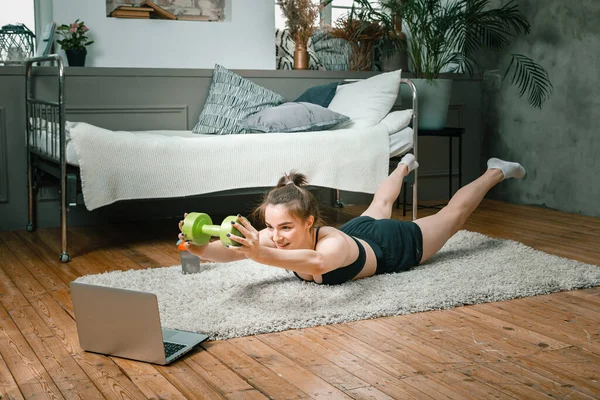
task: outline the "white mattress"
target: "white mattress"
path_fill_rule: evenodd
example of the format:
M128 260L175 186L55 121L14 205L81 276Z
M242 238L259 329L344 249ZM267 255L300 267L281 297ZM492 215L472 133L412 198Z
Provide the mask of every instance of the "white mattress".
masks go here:
M413 138L413 130L409 126L399 131L389 135L390 153L390 158L404 154L412 148ZM52 143L52 138L57 137L52 132L48 135L48 131L44 129L38 129L35 141L35 146L39 151L52 157L54 154L59 155L59 148L53 148ZM195 138L201 141L203 137L214 137L214 135L200 134L196 134L191 131L173 130L154 130L152 131L140 131L132 132L141 137L144 135L160 135L170 137L182 137ZM79 166L79 161L72 144L69 135L67 135L66 151L67 157L67 163L74 166ZM68 132L69 123L67 123L67 130ZM57 156L52 158L58 158Z
M411 127L407 127L394 133L389 136L390 152L390 158L401 155L407 152L412 149L413 145L413 130Z

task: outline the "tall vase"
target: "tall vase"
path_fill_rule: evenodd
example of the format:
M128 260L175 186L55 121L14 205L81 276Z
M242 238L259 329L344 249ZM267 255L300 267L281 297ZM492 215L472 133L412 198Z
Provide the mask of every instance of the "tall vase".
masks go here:
M294 69L303 70L308 69L308 53L307 48L303 43L296 42L294 53L294 63L293 65Z
M407 35L402 30L402 17L395 13L391 16L394 29L393 35L395 35L395 39L400 43L395 49L390 56L386 57L381 60L381 67L383 72L394 71L401 68L404 72L408 70Z
M67 57L69 66L74 67L81 67L85 66L85 62L87 51L84 47L83 49L75 49L65 50Z

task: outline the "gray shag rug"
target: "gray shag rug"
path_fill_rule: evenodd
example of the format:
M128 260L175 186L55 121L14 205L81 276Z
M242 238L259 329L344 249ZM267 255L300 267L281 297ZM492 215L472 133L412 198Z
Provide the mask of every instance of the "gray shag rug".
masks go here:
M163 327L201 332L215 340L380 317L451 308L463 305L498 301L568 290L600 286L600 267L547 254L514 241L495 239L473 232L459 231L437 255L424 264L408 272L380 275L335 286L320 285L301 281L292 274L282 269L262 265L249 260L218 264L210 263L202 264L202 273L183 275L179 266L139 270L117 271L79 277L77 281L86 283L151 292L157 294Z

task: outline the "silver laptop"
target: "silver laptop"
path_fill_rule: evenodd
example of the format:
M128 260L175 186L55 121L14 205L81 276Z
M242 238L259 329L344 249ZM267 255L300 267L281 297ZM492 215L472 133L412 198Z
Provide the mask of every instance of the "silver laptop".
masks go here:
M209 337L204 334L161 328L157 298L155 294L131 290L120 289L75 282L71 282L70 286L78 334L81 347L87 351L164 365L173 361L189 351L195 346Z

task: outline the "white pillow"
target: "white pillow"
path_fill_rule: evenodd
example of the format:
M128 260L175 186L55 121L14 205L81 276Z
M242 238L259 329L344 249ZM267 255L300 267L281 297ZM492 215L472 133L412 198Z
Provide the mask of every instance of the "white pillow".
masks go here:
M388 134L391 135L403 129L409 125L411 121L413 114L413 110L411 109L404 110L394 111L385 116L379 123L387 126Z
M401 76L401 70L389 72L380 74L367 79L344 85L339 85L335 95L328 107L331 110L346 116L350 117L350 121L342 126L345 128L360 128L373 126L379 123L389 112L396 101L399 92Z

